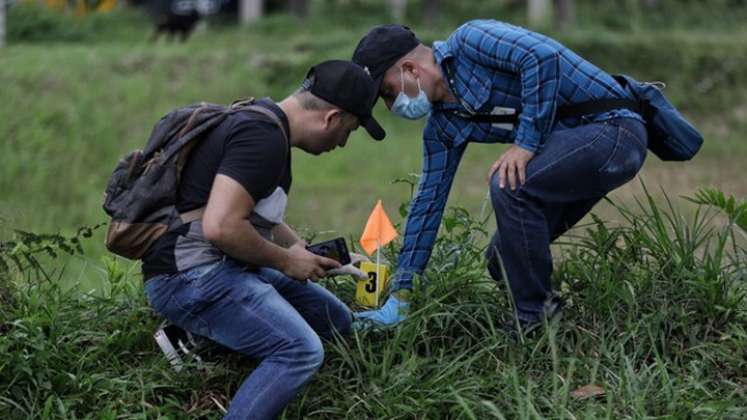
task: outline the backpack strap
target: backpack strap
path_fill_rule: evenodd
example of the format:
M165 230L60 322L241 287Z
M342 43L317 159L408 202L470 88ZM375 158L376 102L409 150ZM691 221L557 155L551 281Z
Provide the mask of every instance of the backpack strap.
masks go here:
M282 133L287 144L288 140L288 135L282 122L278 116L272 111L264 107L258 105L252 104L253 105L242 106L239 108L233 108L239 110L254 112L261 114L266 117L278 127Z
M186 133L192 129L196 118L207 106L207 103L203 101L199 104L201 105L195 109L190 116L187 122L179 133L177 137L182 138Z

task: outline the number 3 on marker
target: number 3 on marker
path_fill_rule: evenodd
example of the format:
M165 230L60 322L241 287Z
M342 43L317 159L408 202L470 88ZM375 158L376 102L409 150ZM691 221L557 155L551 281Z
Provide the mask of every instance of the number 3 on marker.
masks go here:
M368 274L369 278L369 282L365 284L365 288L366 292L370 293L374 293L376 292L377 280L377 273L375 272L369 272Z

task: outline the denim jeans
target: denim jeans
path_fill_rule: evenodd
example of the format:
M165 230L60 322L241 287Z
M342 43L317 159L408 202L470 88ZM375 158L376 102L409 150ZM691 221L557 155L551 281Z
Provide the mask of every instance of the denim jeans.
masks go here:
M261 268L255 271L247 271L236 261L228 259L221 262L204 265L177 274L156 276L146 281L145 288L149 303L157 312L179 327L210 339L226 347L250 357L261 359L260 363L244 381L233 398L225 419L271 419L279 415L300 389L314 374L322 364L324 353L320 338L330 338L336 331L343 335L350 332L352 317L350 310L330 292L318 284L298 282L273 269Z
M559 300L553 294L551 286L552 261L550 243L577 223L600 200L609 192L632 179L642 167L646 154L647 140L645 126L634 119L620 118L553 132L546 141L543 149L527 164L525 184L514 191L507 185L500 190L497 172L491 180L490 191L498 228L487 250L488 270L496 281L502 279L501 261L513 296L518 319L531 322L540 320L549 304Z

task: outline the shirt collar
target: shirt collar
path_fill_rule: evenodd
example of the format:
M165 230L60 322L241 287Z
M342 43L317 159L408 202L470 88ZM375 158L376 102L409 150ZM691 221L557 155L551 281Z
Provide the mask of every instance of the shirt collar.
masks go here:
M443 41L436 41L433 43L434 57L436 61L440 66L444 59L449 58L454 56L447 42Z
M440 66L443 73L446 77L450 77L446 67L446 61L459 60L453 49L460 48L460 43L459 45L453 36L447 41L435 41L433 44L434 56L436 63ZM472 109L479 109L489 99L490 93L490 88L489 84L483 81L483 83L470 84L467 88L473 95L462 95L463 98ZM480 72L480 66L474 66L472 71L476 73Z
M446 80L448 77L448 73L443 63L445 59L453 57L453 54L447 42L443 41L435 41L433 44L433 52L434 58L441 70L443 76ZM449 103L440 102L433 104L434 110L441 111L449 111L462 109L461 105ZM450 85L448 89L451 89Z

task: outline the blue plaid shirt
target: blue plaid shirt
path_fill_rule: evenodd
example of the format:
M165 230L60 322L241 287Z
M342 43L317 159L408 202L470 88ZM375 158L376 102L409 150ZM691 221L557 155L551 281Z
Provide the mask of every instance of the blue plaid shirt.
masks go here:
M611 76L551 38L510 24L489 20L476 20L465 23L445 41L438 41L433 44L434 56L459 103L436 103L425 127L423 169L418 188L410 208L405 230L404 243L399 256L393 289L411 288L413 275L423 272L431 253L451 186L461 158L468 142L491 143L511 143L540 154L543 142L553 130L573 127L588 122L596 122L614 118L627 117L644 121L637 113L623 109L576 118L554 119L556 109L562 105L603 98L626 97L626 93ZM459 117L455 112L474 114L512 114L521 109L517 128L507 124L475 123Z

